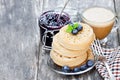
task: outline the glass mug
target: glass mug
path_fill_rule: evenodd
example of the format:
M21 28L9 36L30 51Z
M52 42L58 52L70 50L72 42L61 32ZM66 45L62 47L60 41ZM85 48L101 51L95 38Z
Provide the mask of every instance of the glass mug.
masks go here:
M107 58L108 61L111 61L110 63L111 65L113 60L114 61L115 58L118 53L119 48L117 47L119 46L118 43L119 43L118 40L118 36L116 32L117 32L117 28L113 28L116 18L115 13L111 10L107 8L101 7L93 7L89 8L84 11L83 10L82 17L83 22L87 23L88 24L92 27L97 39L101 40L100 41L101 46L103 51L104 51L104 56L107 55L108 55Z
M114 24L116 16L115 18L115 16L114 12L111 10L106 8L100 7L93 7L89 8L85 10L82 12L82 17L81 15L83 22L84 22L88 24L92 27L95 34L98 39L100 39L100 40L105 38L110 32Z
M43 49L50 50L52 45L53 36L57 33L58 33L60 28L69 23L71 23L70 18L68 14L64 12L62 13L60 18L58 19L60 20L57 19L60 14L60 12L53 10L49 10L51 11L47 11L42 14L39 18L39 21L38 21L40 29L40 35L42 46ZM52 21L53 20L55 21Z

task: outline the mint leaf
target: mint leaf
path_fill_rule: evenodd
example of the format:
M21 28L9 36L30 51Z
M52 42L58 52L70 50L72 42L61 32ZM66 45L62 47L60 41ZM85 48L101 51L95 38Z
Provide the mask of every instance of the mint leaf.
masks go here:
M72 25L68 24L68 28L67 28L66 32L71 33L73 29Z
M72 30L76 29L79 25L79 23L75 22L77 23L72 24L68 24L68 28L67 28L66 32L71 33L72 33Z
M80 25L78 23L74 23L73 28L75 29Z
M69 27L66 31L66 32L71 33L72 31Z
M69 24L68 27L69 28L73 30L74 29L73 26Z

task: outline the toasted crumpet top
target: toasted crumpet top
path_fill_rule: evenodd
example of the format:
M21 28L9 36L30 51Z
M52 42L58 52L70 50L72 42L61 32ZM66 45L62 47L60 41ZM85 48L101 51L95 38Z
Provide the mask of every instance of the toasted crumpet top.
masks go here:
M68 27L68 25L65 26L60 29L59 36L59 43L63 46L69 49L75 50L79 50L89 48L89 47L95 38L95 35L92 28L88 25L83 23L81 23L79 24L83 26L83 27L82 31L79 31L78 34L74 35L71 33L66 32L66 31Z

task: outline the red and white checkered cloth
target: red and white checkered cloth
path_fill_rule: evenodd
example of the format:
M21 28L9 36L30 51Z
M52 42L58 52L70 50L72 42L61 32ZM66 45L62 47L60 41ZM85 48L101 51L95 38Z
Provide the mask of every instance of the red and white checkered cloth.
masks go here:
M112 72L116 79L116 80L120 80L120 51L119 49L117 53L116 54L115 52L116 56L112 61L108 61L109 64L108 64ZM103 63L99 61L98 62L96 66L97 69L101 76L105 79L109 79L109 75L107 70ZM109 56L112 54L108 51L106 52L104 52L104 56L107 58L111 58Z

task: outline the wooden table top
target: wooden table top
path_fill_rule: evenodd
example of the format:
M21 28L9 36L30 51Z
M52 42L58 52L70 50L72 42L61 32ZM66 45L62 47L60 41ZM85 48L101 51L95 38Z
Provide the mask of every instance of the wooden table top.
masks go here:
M46 62L49 55L49 51L44 50L41 48L40 39L40 29L38 25L38 18L42 12L42 10L46 7L43 7L46 2L47 5L47 1L48 1L49 4L52 5L51 0L4 0L0 0L0 80L103 80L96 69L97 68L94 68L88 72L81 75L73 76L66 76L58 74L54 72L49 69ZM88 2L90 3L89 6L93 3L86 0L85 5ZM81 0L75 0L79 2ZM90 0L94 2L96 0ZM57 0L55 1L59 1L61 0ZM99 2L102 0L98 0ZM105 2L101 2L101 4L103 3ZM111 4L111 2L108 3ZM106 1L105 4L107 3Z

